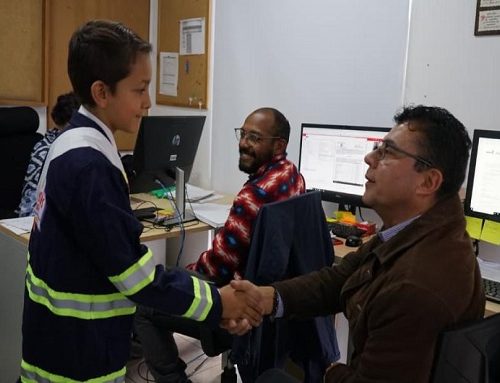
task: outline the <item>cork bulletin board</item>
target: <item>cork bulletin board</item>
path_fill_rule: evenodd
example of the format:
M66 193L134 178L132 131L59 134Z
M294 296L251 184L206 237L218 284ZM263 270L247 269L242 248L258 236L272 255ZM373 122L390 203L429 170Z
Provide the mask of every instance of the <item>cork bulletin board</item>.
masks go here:
M45 105L47 101L47 51L46 14L48 5L46 0L20 0L14 1L0 0L0 44L2 52L0 63L0 104L25 105Z
M207 109L207 99L209 43L210 0L158 0L158 47L157 84L156 103L160 104L201 109Z

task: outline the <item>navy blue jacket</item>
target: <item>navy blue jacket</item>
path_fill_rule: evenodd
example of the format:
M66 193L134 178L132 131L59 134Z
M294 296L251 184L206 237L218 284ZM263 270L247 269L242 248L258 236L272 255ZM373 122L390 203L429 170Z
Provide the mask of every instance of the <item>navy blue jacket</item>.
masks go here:
M142 226L132 214L126 179L111 131L85 109L80 109L80 113L73 116L70 128L61 133L51 146L38 187L34 226L30 236L23 319L23 357L21 365L21 381L26 382L40 381L47 382L64 381L123 382L125 378L125 365L128 359L132 318L136 303L152 306L175 315L217 323L220 317L221 307L218 293L214 288L182 271L165 271L162 265L156 265L151 251L139 242Z
M261 209L254 228L249 256L245 272L245 278L258 285L268 285L274 282L311 272L332 264L334 259L333 249L322 206L320 192L311 192L283 201L266 204ZM243 381L251 382L266 369L274 367L281 367L288 354L305 369L305 382L320 382L325 370L332 362L340 358L332 316L326 316L302 321L278 319L272 322L266 318L261 326L245 336L236 338L233 345L232 358L237 364Z

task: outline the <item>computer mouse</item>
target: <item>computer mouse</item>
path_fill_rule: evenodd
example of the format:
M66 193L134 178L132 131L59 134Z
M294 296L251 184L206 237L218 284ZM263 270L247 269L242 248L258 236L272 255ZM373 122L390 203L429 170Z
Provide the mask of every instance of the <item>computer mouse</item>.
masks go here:
M348 236L345 241L345 245L351 247L357 247L361 245L362 244L362 240L360 237L353 235L349 236Z

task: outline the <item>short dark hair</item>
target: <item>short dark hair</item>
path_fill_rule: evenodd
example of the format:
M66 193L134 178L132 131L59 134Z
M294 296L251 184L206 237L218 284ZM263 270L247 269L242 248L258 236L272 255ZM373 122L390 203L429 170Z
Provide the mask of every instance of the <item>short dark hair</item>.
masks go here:
M51 114L52 119L58 127L62 127L66 125L69 121L71 117L73 112L79 108L80 104L76 95L72 92L58 95L56 103L52 109Z
M429 106L419 105L417 106L406 106L394 116L394 121L398 124L408 123L408 129L421 133L417 143L420 148L420 156L431 162L433 166L441 171L443 175L443 182L438 192L438 197L444 197L458 192L464 181L467 167L471 142L469 135L464 125L444 108ZM419 162L415 162L416 170L423 170L427 166Z
M289 122L286 118L281 112L274 108L268 107L264 107L256 110L251 114L262 113L271 113L274 118L274 132L273 134L284 139L288 142L290 133L290 126Z
M95 106L91 93L91 85L96 81L101 80L114 92L119 81L127 77L139 53L149 54L152 48L150 44L142 39L134 32L122 24L117 22L105 20L94 20L86 23L73 33L69 43L68 60L68 72L74 91L83 105Z

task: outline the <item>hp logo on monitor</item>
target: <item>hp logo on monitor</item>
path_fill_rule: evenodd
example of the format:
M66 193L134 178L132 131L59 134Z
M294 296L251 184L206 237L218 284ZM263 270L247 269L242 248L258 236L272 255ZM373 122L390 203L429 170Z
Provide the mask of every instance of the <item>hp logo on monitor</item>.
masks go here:
M176 134L172 139L172 145L175 146L180 146L180 143L181 139L179 134Z

